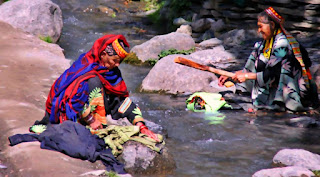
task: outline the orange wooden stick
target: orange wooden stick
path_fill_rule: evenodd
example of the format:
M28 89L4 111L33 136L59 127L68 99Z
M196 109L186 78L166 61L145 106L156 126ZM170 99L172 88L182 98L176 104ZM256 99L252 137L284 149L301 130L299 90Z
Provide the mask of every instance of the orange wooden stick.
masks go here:
M219 69L214 68L209 66L200 64L188 59L181 57L176 57L174 60L175 63L183 64L184 65L198 69L205 71L208 71L216 74L225 76L229 77L233 77L235 75L234 73Z

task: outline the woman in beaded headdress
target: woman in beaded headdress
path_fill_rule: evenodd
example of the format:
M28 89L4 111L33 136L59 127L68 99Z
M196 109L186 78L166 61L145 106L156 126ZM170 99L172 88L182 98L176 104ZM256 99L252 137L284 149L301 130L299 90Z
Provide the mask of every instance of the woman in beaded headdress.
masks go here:
M262 35L263 41L256 43L252 52L243 70L237 71L235 75L232 79L237 82L236 87L236 91L239 93L251 93L251 98L256 109L263 108L276 110L305 111L311 109L311 106L317 106L318 102L317 88L311 77L309 69L311 62L305 49L297 42L293 36L284 29L283 24L284 20L271 6L258 15L258 32ZM228 78L221 75L219 79L219 85L222 86Z
M52 86L46 102L46 113L44 119L36 124L46 124L50 122L54 124L61 123L68 120L88 125L94 130L102 128L107 124L107 115L111 115L112 119L117 119L125 117L134 125L140 126L141 132L158 141L158 137L146 127L140 109L133 103L129 97L126 85L122 78L121 73L118 67L123 59L128 55L127 51L129 45L123 35L114 35L113 34L103 36L95 41L92 48L88 52L81 55L55 82Z

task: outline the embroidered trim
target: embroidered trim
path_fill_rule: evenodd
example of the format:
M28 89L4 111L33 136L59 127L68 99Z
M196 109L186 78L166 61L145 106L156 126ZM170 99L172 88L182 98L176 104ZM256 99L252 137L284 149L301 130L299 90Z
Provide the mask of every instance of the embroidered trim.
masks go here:
M118 110L119 113L123 113L126 112L127 108L128 109L132 102L130 98L128 96L121 105Z

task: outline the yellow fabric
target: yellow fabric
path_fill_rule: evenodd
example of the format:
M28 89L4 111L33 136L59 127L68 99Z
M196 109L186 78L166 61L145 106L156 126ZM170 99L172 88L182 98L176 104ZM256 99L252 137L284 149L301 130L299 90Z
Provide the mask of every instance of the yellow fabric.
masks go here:
M266 41L263 51L263 54L265 58L270 59L270 57L273 45L274 39L274 38L277 34L281 33L281 29L278 29L278 30L274 32L274 34L272 38Z
M123 144L128 141L136 141L141 143L153 150L157 152L161 152L161 147L155 146L159 144L159 143L152 139L147 136L147 135L140 133L140 128L137 126L123 126L109 125L107 128L96 130L93 132L101 138L103 138L108 147L112 149L112 151L113 155L117 156L121 154L123 150ZM159 134L156 134L160 140L160 144L163 146L165 143L163 140L163 136Z

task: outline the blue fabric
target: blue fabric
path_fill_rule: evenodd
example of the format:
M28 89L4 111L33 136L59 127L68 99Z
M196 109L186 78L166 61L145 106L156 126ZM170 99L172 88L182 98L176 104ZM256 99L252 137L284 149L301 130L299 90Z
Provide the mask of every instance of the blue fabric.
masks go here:
M64 104L62 100L63 100L66 93L67 87L73 82L80 77L93 70L98 70L106 69L106 67L102 66L95 62L91 63L83 63L83 58L84 60L85 53L80 55L78 59L72 64L72 66L63 73L54 84L54 95L57 95L52 98L52 103L50 119L50 123L59 123L59 120L57 120L61 111L66 113L69 120L76 122L78 117L77 115L83 108L84 104L88 102L89 90L87 80L81 82L76 94L71 98L71 104L67 104L64 106L59 106L61 104ZM107 72L101 74L110 84L110 85L114 86L123 81L120 70L117 67ZM60 110L58 113L58 115L52 114L56 108L58 105Z

